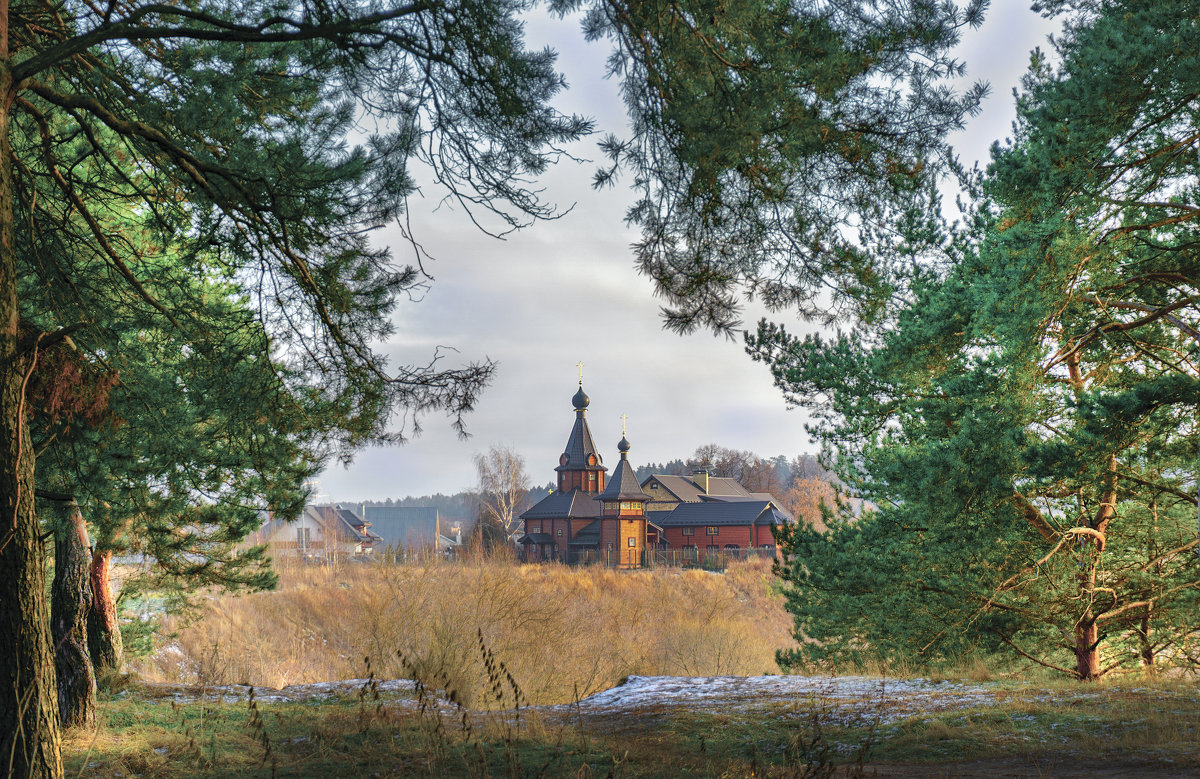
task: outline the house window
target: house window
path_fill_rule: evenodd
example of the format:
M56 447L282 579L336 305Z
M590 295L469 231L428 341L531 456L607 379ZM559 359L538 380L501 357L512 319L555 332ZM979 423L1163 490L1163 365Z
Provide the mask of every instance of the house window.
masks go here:
M682 527L681 530L683 536L694 536L695 528L693 527Z
M636 547L637 543L636 542L636 537L629 537L628 540L628 546L631 547Z
M716 527L709 526L711 527L706 527L706 535L711 536L717 536L719 533L719 529Z
M556 535L561 538L563 534L563 529L559 527L556 531Z
M300 547L305 548L310 544L310 528L306 527L297 528L297 542Z
M541 533L541 524L531 524L528 528L527 533Z
M559 551L559 546L556 542L553 547L553 551L557 554Z
M612 550L614 549L614 543L612 542L608 542L607 545L607 550L611 551Z

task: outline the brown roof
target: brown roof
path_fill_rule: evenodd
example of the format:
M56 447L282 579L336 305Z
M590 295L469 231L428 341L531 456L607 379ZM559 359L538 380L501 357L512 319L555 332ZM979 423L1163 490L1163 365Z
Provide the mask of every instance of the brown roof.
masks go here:
M653 474L641 482L643 487L652 481L656 482L682 502L688 503L701 501L703 495L716 496L730 496L751 497L751 494L734 479L726 477L709 477L707 491L702 490L696 478L663 474Z

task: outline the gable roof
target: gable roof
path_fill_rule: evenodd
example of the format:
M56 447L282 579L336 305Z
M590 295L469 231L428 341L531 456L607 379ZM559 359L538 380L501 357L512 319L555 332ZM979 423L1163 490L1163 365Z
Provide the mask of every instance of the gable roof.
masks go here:
M565 492L557 492L551 493L521 515L520 519L569 518L598 518L601 511L600 503L594 500L594 495L575 489Z
M740 500L736 501L717 501L686 503L681 504L672 510L648 512L648 516L660 527L741 525L771 525L782 524L788 521L786 517L774 508L771 502L754 500Z
M707 495L700 496L703 502L721 502L725 503L740 502L769 502L773 508L790 522L794 522L795 518L772 494L763 492L755 492L745 496Z
M381 538L377 533L373 532L364 520L352 511L339 506L329 505L305 506L304 513L321 525L325 532L344 540L352 540L359 543L373 543Z
M653 474L642 481L643 488L652 481L657 483L679 500L685 503L697 502L701 500L703 495L716 496L735 496L748 497L752 495L734 479L726 477L708 477L708 491L703 490L693 477L688 477L664 474Z

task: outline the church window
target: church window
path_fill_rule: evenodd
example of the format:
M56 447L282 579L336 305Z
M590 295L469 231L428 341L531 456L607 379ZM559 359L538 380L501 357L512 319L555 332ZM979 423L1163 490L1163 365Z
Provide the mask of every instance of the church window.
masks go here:
M719 535L719 529L716 527L709 526L711 527L706 527L706 535L711 536L715 536Z
M683 536L693 536L695 533L695 527L684 527L680 529Z

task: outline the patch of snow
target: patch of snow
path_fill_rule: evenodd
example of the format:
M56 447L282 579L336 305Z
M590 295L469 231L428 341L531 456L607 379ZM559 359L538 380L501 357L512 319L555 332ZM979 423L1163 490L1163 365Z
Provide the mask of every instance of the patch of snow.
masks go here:
M583 714L615 714L647 709L684 708L695 710L745 710L756 706L784 704L815 704L827 708L834 720L856 720L878 712L885 723L922 713L991 704L995 691L981 686L947 682L933 682L925 679L893 680L865 677L827 677L771 675L747 677L724 676L704 677L632 676L623 684L584 699L577 704L545 707L550 710Z

